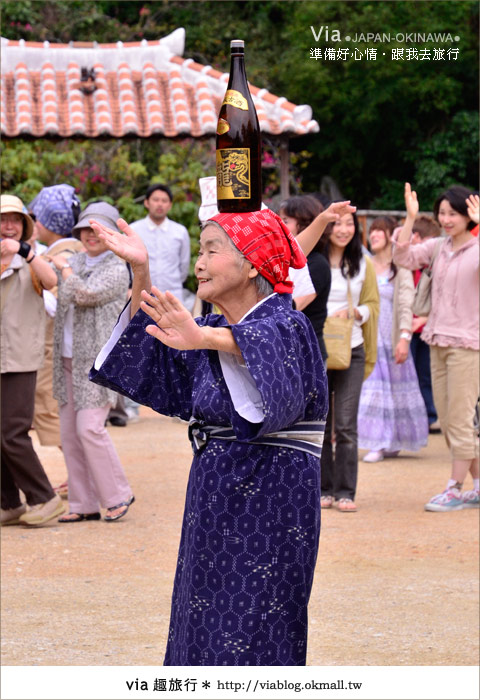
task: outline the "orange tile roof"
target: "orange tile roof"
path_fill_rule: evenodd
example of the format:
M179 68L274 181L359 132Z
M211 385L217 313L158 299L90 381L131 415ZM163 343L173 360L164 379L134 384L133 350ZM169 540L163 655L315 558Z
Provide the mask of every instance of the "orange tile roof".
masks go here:
M6 138L24 135L69 137L75 135L89 137L110 136L120 138L127 135L146 137L158 135L170 138L182 135L196 137L215 134L218 114L229 75L182 57L185 34L184 29L178 29L161 40L128 43L100 44L93 42L71 42L67 44L53 44L2 39L1 92L1 132ZM298 106L251 84L251 91L263 133L275 135L300 135L319 132L319 124L312 119L312 109L307 105Z

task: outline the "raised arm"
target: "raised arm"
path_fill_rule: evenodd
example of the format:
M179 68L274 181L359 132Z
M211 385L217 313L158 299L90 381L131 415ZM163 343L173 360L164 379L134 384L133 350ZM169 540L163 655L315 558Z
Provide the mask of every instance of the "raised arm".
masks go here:
M337 221L343 216L348 213L353 213L357 210L355 206L350 205L350 200L332 203L329 207L318 215L309 226L299 233L296 237L297 242L300 246L305 255L308 255L313 249L320 239L327 225L332 221Z
M155 323L146 327L146 332L168 346L178 350L188 350L203 349L223 351L232 354L241 355L240 350L234 339L232 331L227 328L202 327L198 326L188 310L183 305L171 292L162 293L156 287L152 287L150 295L144 290L141 294L142 299L140 307Z
M473 222L477 224L479 223L479 219L480 199L479 195L471 194L466 200L467 205L467 209L469 217Z
M397 240L400 243L405 243L409 242L412 234L413 226L414 222L419 210L419 205L416 192L411 189L411 185L407 182L405 185L404 193L405 205L407 213L405 221L403 226L399 232Z
M151 284L149 269L148 254L142 239L123 219L117 219L117 225L121 232L116 231L96 222L92 218L89 222L92 228L96 231L98 235L106 244L110 250L130 264L133 272L133 277L130 315L133 317L140 307L142 291L150 292Z
M439 242L435 239L429 239L415 245L410 244L414 222L419 210L419 206L416 193L411 188L410 183L405 183L405 204L407 215L403 226L399 228L398 233L394 233L393 259L394 263L411 270L420 269L430 264L433 254Z

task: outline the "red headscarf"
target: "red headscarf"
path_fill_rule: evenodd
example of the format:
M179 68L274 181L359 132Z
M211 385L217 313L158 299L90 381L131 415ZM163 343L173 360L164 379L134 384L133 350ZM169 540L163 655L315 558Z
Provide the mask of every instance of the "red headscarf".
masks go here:
M267 208L259 211L244 213L225 213L216 215L209 220L218 223L225 231L236 247L255 268L264 277L274 285L274 292L292 294L293 282L287 279L290 266L298 269L304 267L307 261L305 256L293 236L278 215Z

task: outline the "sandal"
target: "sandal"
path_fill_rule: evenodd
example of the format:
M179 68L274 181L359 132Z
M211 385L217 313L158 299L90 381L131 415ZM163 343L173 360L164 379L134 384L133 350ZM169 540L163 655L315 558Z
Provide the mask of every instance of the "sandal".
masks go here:
M64 523L74 523L83 521L87 521L100 520L102 515L98 512L87 514L75 513L69 512L69 513L59 518L57 522Z
M326 496L321 496L320 502L321 508L331 508L333 504L334 500L332 495L324 495Z
M117 520L121 518L127 514L130 505L135 501L135 497L133 495L128 501L120 503L112 507L107 508L107 513L104 517L105 522L112 522ZM115 515L111 515L109 514L119 509L123 509L121 512Z
M341 512L356 512L357 508L353 500L349 498L340 498L336 503L337 509Z
M66 481L64 482L58 486L53 488L54 493L55 493L62 498L68 499L68 481Z

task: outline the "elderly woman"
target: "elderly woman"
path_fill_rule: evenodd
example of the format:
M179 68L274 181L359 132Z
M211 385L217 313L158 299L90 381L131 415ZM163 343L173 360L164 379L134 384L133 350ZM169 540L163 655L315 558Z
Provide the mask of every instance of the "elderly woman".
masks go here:
M147 253L140 238L122 221L117 222L126 237L92 223L112 250L129 261L134 272L131 319L123 334L121 318L111 344L100 353L91 374L93 381L107 385L164 414L189 420L194 456L188 486L172 606L165 665L304 665L306 657L307 607L313 579L320 528L320 478L319 461L327 404L326 377L315 332L305 315L292 309L291 284L287 279L289 265L299 268L307 262L294 237L270 209L244 214L219 214L205 224L201 234L196 270L199 297L216 305L222 312L195 319L171 293L150 289Z
M81 206L73 186L63 183L42 189L30 204L29 211L35 220L34 237L46 244L46 249L40 254L44 257L62 254L65 258L74 253L83 250L81 242L70 235L78 219ZM44 361L37 374L33 423L39 442L43 446L61 446L60 427L58 404L53 395L53 338L54 320L57 303L57 291L56 287L43 293L46 311L45 346ZM53 488L57 494L66 497L67 493L67 482Z
M1 196L1 398L1 524L41 526L63 513L64 507L60 498L56 496L34 449L29 433L32 424L37 371L43 362L45 334L45 313L42 291L56 285L56 274L46 261L37 256L28 242L32 237L34 225L22 202L18 197L6 194ZM28 508L21 500L20 489L25 496Z
M106 508L105 521L112 522L124 517L134 499L131 489L105 425L110 408L116 401L116 395L105 388L93 385L88 379L89 369L96 355L108 338L126 299L129 277L125 263L113 254L88 224L90 217L114 227L119 212L107 202L96 202L88 205L73 228L73 235L80 239L86 251L68 257L57 255L51 257L58 271L58 304L55 318L53 390L55 398L59 401L61 438L68 472L68 490L69 512L58 520L63 523L101 520L100 507Z

